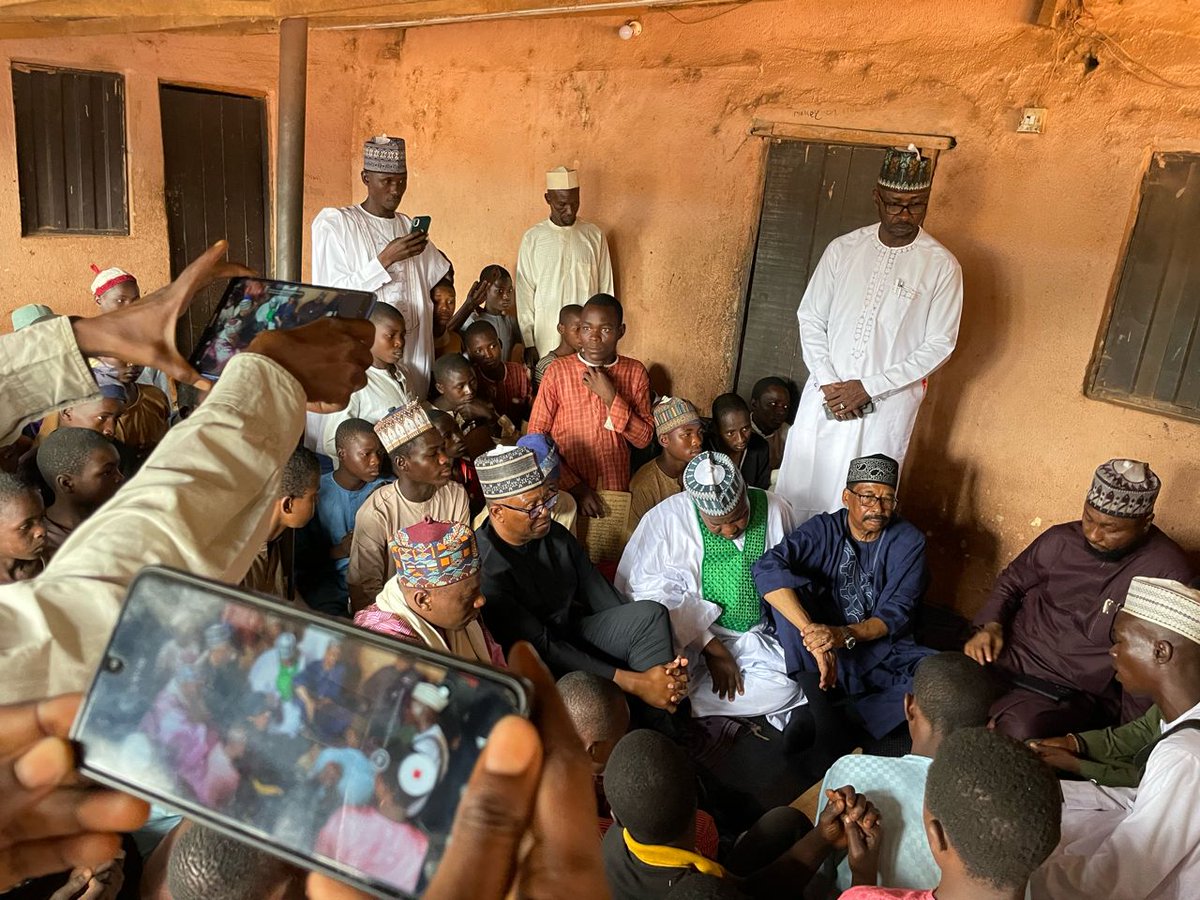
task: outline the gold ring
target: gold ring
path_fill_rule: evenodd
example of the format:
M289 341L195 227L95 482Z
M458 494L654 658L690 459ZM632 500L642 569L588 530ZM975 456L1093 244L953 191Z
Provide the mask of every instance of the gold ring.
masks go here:
M843 403L839 405L839 410L844 410L845 408L845 404Z

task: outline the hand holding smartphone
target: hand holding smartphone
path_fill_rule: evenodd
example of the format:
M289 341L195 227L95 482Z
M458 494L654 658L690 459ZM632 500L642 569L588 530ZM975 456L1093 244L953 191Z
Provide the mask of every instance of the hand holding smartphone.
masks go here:
M507 714L528 715L527 684L505 671L413 647L172 570L150 567L137 576L71 735L82 746L82 772L96 781L175 808L194 819L304 867L325 872L381 897L416 896L438 865L462 789L494 723Z

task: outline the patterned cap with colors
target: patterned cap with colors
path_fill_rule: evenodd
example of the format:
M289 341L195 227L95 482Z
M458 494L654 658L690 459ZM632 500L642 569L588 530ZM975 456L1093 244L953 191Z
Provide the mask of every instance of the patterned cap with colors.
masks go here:
M398 582L405 587L415 589L428 589L453 585L479 572L481 564L473 531L463 524L442 522L426 517L421 521L398 531L388 545L396 564Z
M526 492L543 484L544 476L533 451L524 447L514 447L500 446L477 458L475 464L484 496L488 500L499 500Z
M932 160L921 155L919 149L911 142L906 149L887 148L878 180L879 186L890 190L904 192L914 192L929 189L932 183Z
M885 484L894 488L898 487L899 471L899 465L897 461L883 454L875 454L870 456L860 457L850 461L846 484L871 483Z
M1147 463L1129 459L1112 459L1097 468L1087 498L1087 504L1102 513L1120 518L1140 518L1152 513L1161 485L1159 478L1152 471Z
M385 135L377 135L364 142L363 157L363 167L364 171L388 174L397 174L406 173L406 148L404 139Z
M690 461L683 472L683 485L687 493L702 514L718 518L732 514L738 509L746 493L746 485L740 470L726 454L705 450Z
M121 268L113 267L101 270L95 264L91 264L90 268L96 274L91 286L92 295L97 299L110 289L122 283L136 281L134 276Z
M680 398L664 397L653 407L653 415L656 433L660 437L665 436L675 429L687 425L700 425L700 419L697 409L690 401Z
M1132 579L1123 608L1125 613L1160 626L1176 633L1195 643L1200 643L1200 591L1172 580L1138 576Z
M546 478L557 479L561 473L561 460L555 443L551 435L539 433L530 433L519 438L516 445L531 450L536 457L539 467Z
M427 431L435 429L427 412L419 401L413 401L407 405L393 411L374 425L374 429L389 454L393 451Z

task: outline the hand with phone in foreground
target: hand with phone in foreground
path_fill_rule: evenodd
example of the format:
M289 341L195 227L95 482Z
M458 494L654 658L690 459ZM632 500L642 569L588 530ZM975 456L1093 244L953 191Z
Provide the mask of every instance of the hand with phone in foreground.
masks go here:
M579 740L550 673L529 643L518 643L509 655L510 671L527 679L533 686L534 707L531 722L511 715L497 723L476 765L458 809L448 845L437 872L424 895L424 900L502 900L513 888L516 896L543 897L571 897L575 900L606 900L610 897L595 831L595 805L590 761ZM365 900L369 896L323 875L309 875L308 895L313 900ZM532 838L525 853L526 835Z

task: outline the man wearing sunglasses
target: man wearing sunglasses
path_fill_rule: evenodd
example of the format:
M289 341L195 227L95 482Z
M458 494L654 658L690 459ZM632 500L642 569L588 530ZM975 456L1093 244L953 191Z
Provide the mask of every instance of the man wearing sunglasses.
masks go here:
M853 746L863 728L874 741L905 729L903 698L910 689L917 664L934 650L917 645L910 636L913 614L927 584L924 535L917 527L897 516L899 464L890 457L878 454L852 460L842 494L843 509L811 518L763 556L754 567L755 582L765 601L774 609L777 634L784 650L789 673L800 682L810 702L797 713L811 716L818 752L833 758Z

